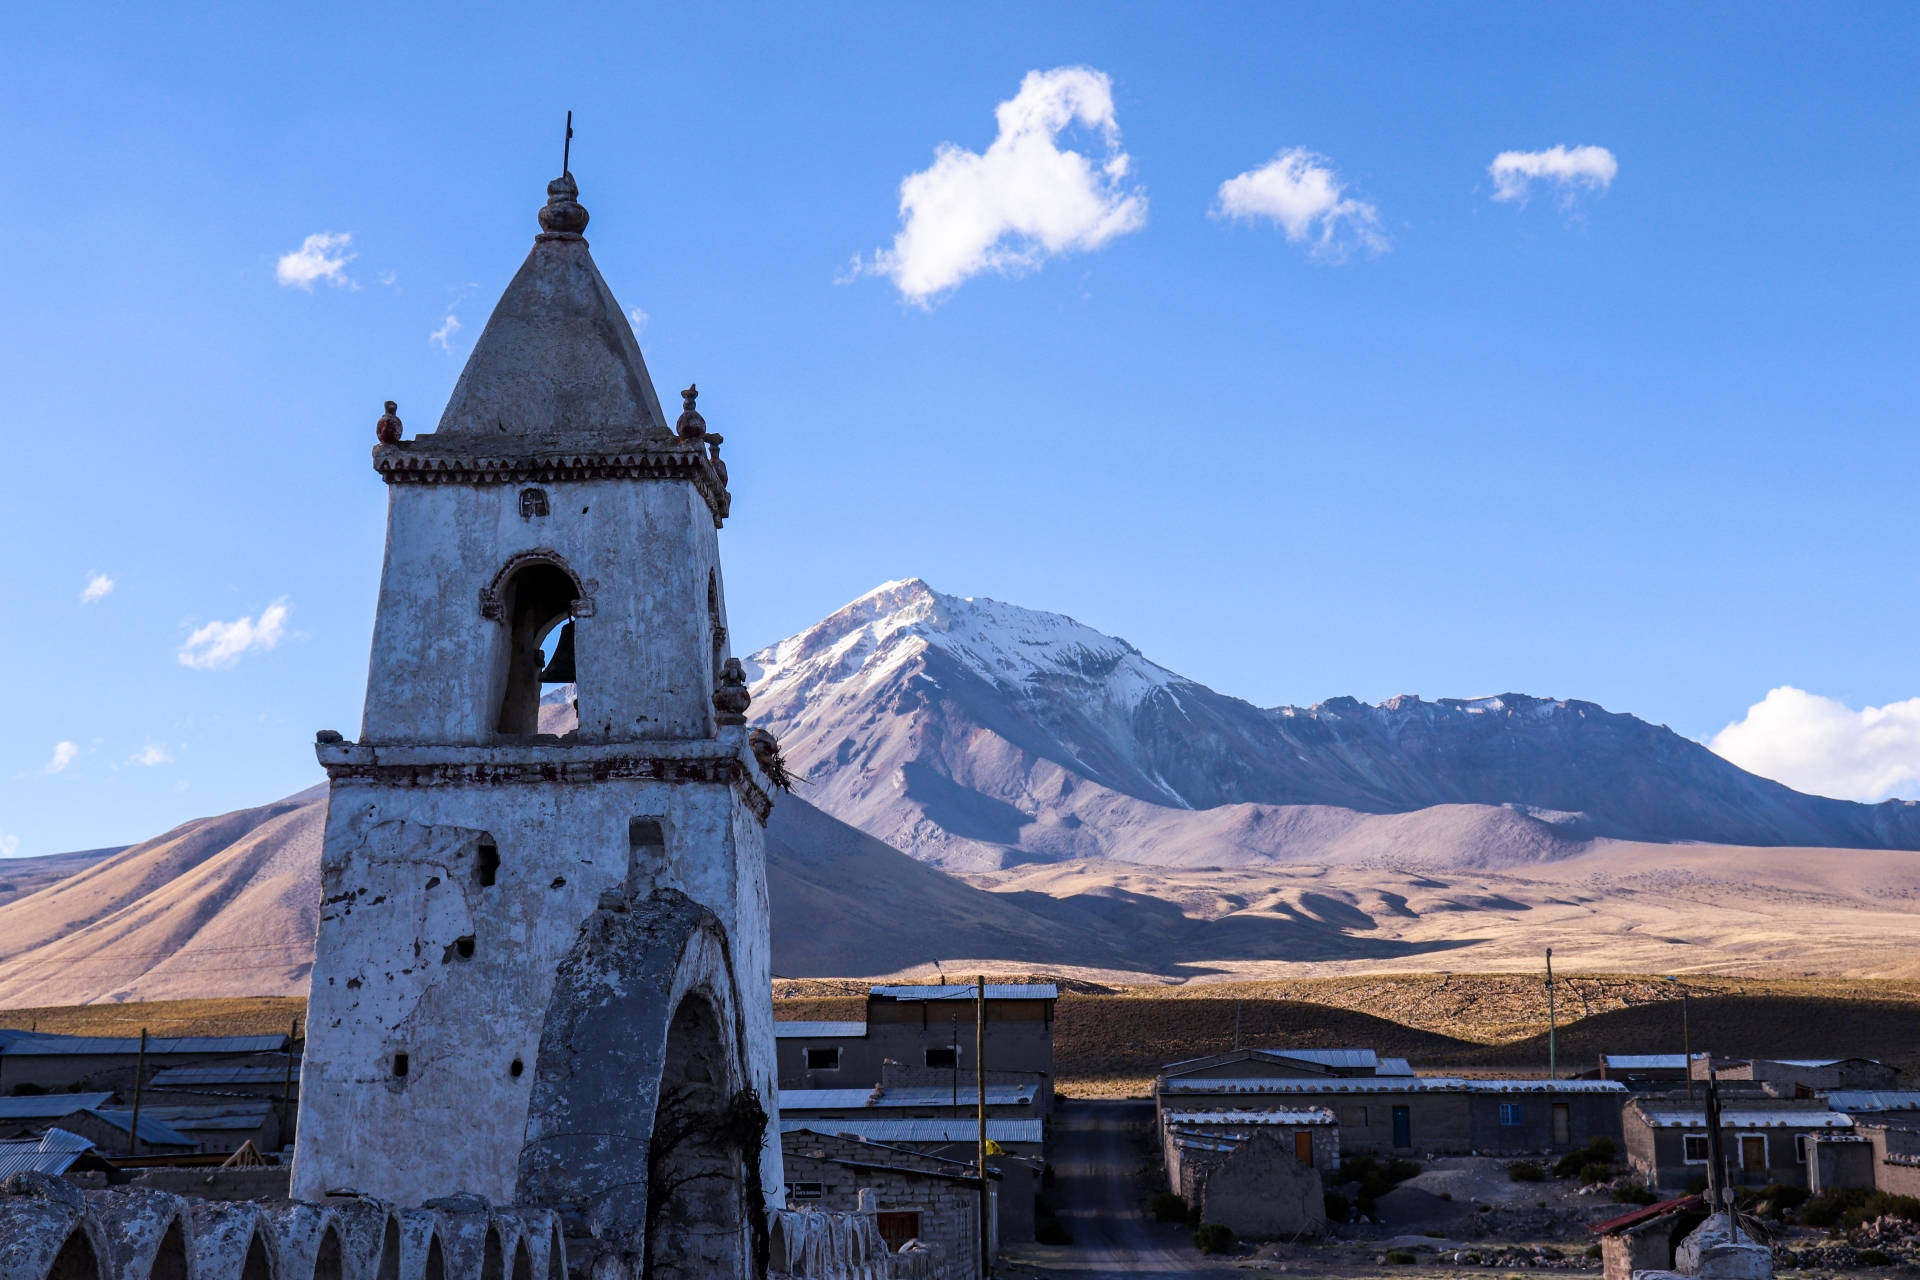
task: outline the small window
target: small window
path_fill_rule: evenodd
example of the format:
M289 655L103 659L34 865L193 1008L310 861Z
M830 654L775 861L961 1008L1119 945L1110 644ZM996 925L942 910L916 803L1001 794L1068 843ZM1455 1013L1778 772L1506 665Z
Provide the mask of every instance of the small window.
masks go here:
M1708 1159L1708 1138L1705 1134L1699 1135L1688 1134L1683 1137L1684 1159L1686 1163L1706 1163Z
M1806 1163L1808 1159L1808 1143L1811 1135L1802 1134L1794 1136L1794 1147L1796 1163Z
M404 1078L408 1076L410 1064L409 1055L403 1052L393 1054L392 1065L393 1075L397 1078Z
M840 1048L809 1048L805 1050L806 1067L808 1071L840 1070Z
M881 1212L876 1215L876 1226L889 1252L898 1252L904 1244L920 1237L921 1225L921 1215L917 1212Z
M497 846L490 837L483 837L477 846L476 861L476 874L480 887L493 887L496 883L500 857Z
M523 518L546 517L550 511L548 496L544 490L536 488L522 490L519 496L520 513Z
M815 1181L789 1184L790 1198L804 1200L816 1200L822 1198L823 1185Z
M1499 1108L1500 1125L1505 1126L1520 1126L1523 1122L1523 1109L1521 1104L1515 1103L1500 1103Z
M957 1068L957 1052L955 1048L949 1047L929 1048L925 1050L925 1065L929 1068Z

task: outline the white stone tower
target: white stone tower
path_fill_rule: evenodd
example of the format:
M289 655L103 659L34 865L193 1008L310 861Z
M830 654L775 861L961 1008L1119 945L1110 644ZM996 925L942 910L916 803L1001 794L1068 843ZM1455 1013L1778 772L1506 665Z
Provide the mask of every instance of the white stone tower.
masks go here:
M670 430L629 323L591 258L571 175L550 183L534 246L483 331L435 431L407 442L389 404L373 464L390 489L387 540L360 741L323 731L316 751L332 782L293 1189L298 1198L350 1190L412 1205L461 1193L559 1209L569 1224L571 1264L596 1276L744 1276L765 1268L766 1215L781 1193L763 834L773 789L747 741L745 688L728 650L716 531L729 510L726 471L692 399ZM571 684L578 715L552 695Z

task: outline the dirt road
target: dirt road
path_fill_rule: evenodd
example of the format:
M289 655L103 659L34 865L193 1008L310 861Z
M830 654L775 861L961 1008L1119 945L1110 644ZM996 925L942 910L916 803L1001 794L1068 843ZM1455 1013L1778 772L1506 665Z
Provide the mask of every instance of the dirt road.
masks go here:
M1148 1191L1139 1175L1146 1153L1143 1145L1153 1117L1152 1103L1139 1101L1064 1100L1052 1121L1052 1158L1058 1185L1051 1196L1076 1243L1065 1247L1025 1246L1023 1261L1049 1275L1084 1277L1176 1277L1218 1274L1220 1267L1203 1262L1193 1249L1184 1226L1150 1222L1142 1212Z

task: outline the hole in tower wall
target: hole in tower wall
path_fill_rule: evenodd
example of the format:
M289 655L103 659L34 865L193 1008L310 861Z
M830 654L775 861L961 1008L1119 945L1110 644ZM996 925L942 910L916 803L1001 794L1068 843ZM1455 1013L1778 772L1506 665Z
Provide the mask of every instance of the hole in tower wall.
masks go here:
M572 624L569 615L577 593L571 576L554 564L537 562L523 566L510 577L500 592L502 617L507 629L508 665L496 730L503 735L527 735L537 733L541 685L563 674L572 679Z
M656 873L666 857L666 839L663 819L656 817L633 817L629 823L629 843L630 849L627 880L628 892L636 892Z
M493 887L496 883L500 860L498 848L490 836L483 836L478 844L476 854L476 875L478 884L482 887Z
M402 1052L393 1054L392 1065L393 1075L397 1078L404 1078L409 1075L410 1059L407 1053Z
M517 1057L512 1060L509 1069L510 1076L518 1078L524 1073L524 1066L523 1061Z

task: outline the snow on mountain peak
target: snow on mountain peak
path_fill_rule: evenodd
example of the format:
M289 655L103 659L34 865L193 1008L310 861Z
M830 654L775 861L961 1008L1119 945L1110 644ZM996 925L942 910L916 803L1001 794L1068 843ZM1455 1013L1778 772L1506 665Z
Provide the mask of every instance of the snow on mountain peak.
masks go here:
M987 682L1020 695L1063 681L1101 683L1109 696L1132 706L1154 688L1182 682L1181 677L1148 661L1125 640L1103 634L1064 615L1032 610L982 597L955 597L936 591L918 577L882 584L807 630L751 655L744 663L755 701L799 694L805 699L829 685L871 686L930 648L942 651Z

